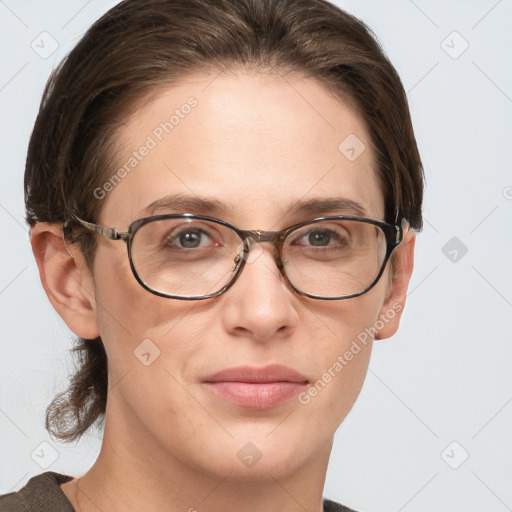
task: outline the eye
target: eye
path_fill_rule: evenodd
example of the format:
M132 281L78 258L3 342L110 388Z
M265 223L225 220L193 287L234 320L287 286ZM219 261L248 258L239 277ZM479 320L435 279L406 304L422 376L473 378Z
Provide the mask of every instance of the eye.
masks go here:
M348 242L348 237L341 229L315 228L306 232L302 232L292 240L292 244L297 246L327 248L325 247L338 247L346 245Z
M207 234L200 230L189 230L181 233L177 235L174 239L177 243L175 244L187 249L197 248L203 246L208 242L209 238Z
M304 237L307 237L307 241L310 245L315 246L326 246L330 244L331 238L331 233L325 230L321 231L317 230L316 231L312 231Z
M182 226L179 228L173 229L167 232L162 238L161 248L166 249L179 249L188 250L210 248L220 246L219 237L215 237L214 233L208 227L192 226Z

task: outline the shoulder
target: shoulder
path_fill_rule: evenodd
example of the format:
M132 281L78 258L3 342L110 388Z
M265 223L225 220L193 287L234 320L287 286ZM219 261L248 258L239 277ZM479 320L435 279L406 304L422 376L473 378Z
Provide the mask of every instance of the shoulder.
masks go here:
M357 512L353 510L336 502L326 499L324 499L324 512Z
M46 472L33 477L27 482L25 486L18 491L5 494L0 496L0 510L3 512L30 512L34 511L43 512L75 512L73 507L61 489L60 484L65 483L74 477L53 472Z

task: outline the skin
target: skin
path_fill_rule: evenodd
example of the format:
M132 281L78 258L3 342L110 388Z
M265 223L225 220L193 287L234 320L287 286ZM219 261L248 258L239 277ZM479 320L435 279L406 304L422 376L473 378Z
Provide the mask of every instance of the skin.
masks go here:
M245 410L215 397L201 382L205 376L232 366L280 363L301 372L313 384L349 348L354 338L396 305L403 307L413 265L414 233L409 229L395 255L393 276L388 268L373 290L359 297L340 301L314 300L295 294L278 272L269 244L261 244L261 254L245 268L235 285L219 298L191 302L166 299L150 294L136 282L129 267L125 244L97 237L98 246L92 273L86 266L77 247L63 242L61 227L38 222L30 234L44 289L53 305L73 332L87 339L102 335L109 361L109 389L103 445L97 461L85 475L61 486L76 510L226 511L321 511L324 480L335 431L351 409L362 386L370 359L371 341L305 406L294 398L277 407L264 410ZM315 214L288 212L293 201L339 197L348 198L363 205L366 217L383 220L383 193L377 176L367 128L346 102L331 95L319 82L302 76L248 73L194 76L180 84L164 88L129 119L117 136L119 166L172 111L194 96L199 103L105 198L98 224L123 230L145 214L144 207L169 193L222 201L224 211L206 212L244 229L277 230L322 214L343 214L347 211L330 210ZM353 163L338 151L338 145L351 133L366 143L366 149ZM162 351L150 366L143 366L133 351L147 337ZM253 467L245 467L236 454L249 441L263 454ZM378 331L376 338L387 338L397 331L401 310Z

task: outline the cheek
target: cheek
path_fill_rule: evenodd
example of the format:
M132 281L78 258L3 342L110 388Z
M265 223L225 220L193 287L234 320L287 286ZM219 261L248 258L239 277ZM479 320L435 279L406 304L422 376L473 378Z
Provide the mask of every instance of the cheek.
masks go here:
M361 296L340 301L327 301L311 304L311 310L322 326L321 331L323 335L321 339L325 340L322 344L323 349L331 355L349 348L352 341L358 338L364 342L364 333L368 333L375 324L383 303L387 288L385 275L373 289Z
M156 296L143 288L136 280L131 271L126 254L122 254L117 257L99 258L95 269L97 314L100 332L108 358L109 382L109 400L119 417L124 417L125 423L133 426L144 424L151 430L159 432L163 437L161 441L167 443L166 432L176 429L175 418L180 418L180 431L184 437L179 441L186 444L189 434L192 438L197 429L201 429L204 412L188 395L184 386L184 375L188 375L201 349L202 334L208 331L208 322L198 322L195 316L208 317L204 310L208 308L208 301L192 302L173 300Z
M187 355L180 355L180 351L188 350L194 346L193 340L197 338L197 329L194 323L186 321L189 316L206 305L157 297L146 290L136 281L131 271L126 252L109 250L99 250L95 262L96 301L98 324L113 373L121 374L132 368L138 368L145 363L161 362L170 359L170 352L179 359ZM187 345L179 341L185 337L192 341Z
M326 423L329 423L333 432L338 428L339 424L346 416L355 402L364 382L370 359L375 325L386 289L379 284L371 291L357 298L325 304L315 313L324 325L324 336L316 338L314 347L312 346L315 361L316 373L313 381L309 387L299 398L299 402L312 414L321 414Z

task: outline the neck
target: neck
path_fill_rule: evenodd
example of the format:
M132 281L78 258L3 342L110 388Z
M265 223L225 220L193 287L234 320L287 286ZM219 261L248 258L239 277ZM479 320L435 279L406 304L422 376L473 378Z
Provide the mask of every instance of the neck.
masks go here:
M291 471L280 464L279 453L263 458L253 467L240 472L240 467L223 466L215 470L201 467L184 457L169 454L143 427L133 416L127 417L117 411L112 415L112 406L107 405L104 436L101 451L95 463L85 475L61 486L77 512L105 510L129 512L143 510L154 512L184 511L193 512L223 512L227 510L236 510L240 512L319 512L323 511L322 494L329 456L332 446L332 438L326 441L306 464Z

